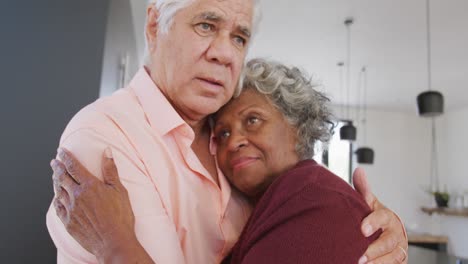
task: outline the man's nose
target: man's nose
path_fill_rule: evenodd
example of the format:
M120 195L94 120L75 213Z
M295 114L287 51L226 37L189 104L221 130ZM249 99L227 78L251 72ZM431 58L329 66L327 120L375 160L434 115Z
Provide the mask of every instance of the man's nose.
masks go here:
M229 66L233 62L235 54L235 50L236 48L233 43L230 34L227 32L220 32L212 41L207 52L207 56L208 60L222 65Z

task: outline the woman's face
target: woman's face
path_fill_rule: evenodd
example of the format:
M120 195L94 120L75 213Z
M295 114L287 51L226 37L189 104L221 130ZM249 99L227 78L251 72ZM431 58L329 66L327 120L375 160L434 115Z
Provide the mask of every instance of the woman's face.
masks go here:
M267 97L251 89L245 89L240 96L227 104L216 114L215 135L217 146L217 157L219 165L224 174L235 187L250 197L255 198L262 194L278 175L295 165L300 160L295 150L296 140L296 130L286 120L281 112L271 104Z

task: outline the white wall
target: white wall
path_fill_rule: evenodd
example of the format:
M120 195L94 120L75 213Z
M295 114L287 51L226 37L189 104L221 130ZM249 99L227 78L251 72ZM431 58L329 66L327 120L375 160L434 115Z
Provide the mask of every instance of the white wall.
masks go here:
M441 170L443 170L440 177L446 180L450 191L454 192L463 191L468 191L468 165L466 153L468 149L468 107L452 111L451 111L442 117L439 123L443 128L440 135L441 141L440 149L441 153Z
M434 206L434 202L431 196L424 191L430 184L430 132L431 126L430 119L421 118L415 113L395 112L382 110L368 109L367 144L375 150L375 161L373 165L361 165L366 171L374 193L387 206L396 212L402 219L407 227L408 231L423 232L448 235L449 239L448 251L453 254L468 258L468 218L435 215L430 216L421 212L420 206ZM447 185L449 193L468 191L468 164L465 160L466 151L468 147L468 139L464 139L468 133L468 108L446 113L436 121L438 136L440 177L440 183ZM358 126L358 134L357 147L363 143L363 128Z
M467 160L468 140L468 107L451 111L445 114L441 119L439 123L442 127L440 135L441 142L440 147L441 159L440 177L441 181L447 184L448 190L454 199L454 194L462 192L468 192L468 164ZM440 218L441 231L449 236L449 250L455 254L468 259L468 218L449 216L435 216Z
M429 184L429 169L427 165L429 161L429 148L430 136L426 126L416 114L369 109L367 120L367 146L372 147L375 153L374 165L361 165L366 171L374 193L387 206L396 212L410 229L423 232L434 231L433 223L418 209L423 205L429 205L431 201L429 195L424 192L424 187ZM362 126L357 124L358 138L354 148L362 146L364 141L364 130Z

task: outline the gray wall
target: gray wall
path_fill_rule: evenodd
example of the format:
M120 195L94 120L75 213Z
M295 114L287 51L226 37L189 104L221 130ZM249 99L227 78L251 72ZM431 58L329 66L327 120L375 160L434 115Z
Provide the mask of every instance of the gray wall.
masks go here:
M106 35L101 83L100 96L108 96L118 89L126 86L138 69L139 65L139 59L137 54L136 41L132 17L132 12L130 2L129 0L111 0L109 4L109 9L107 21ZM129 62L128 63L126 78L127 82L122 85L119 84L121 79L120 66L120 59L128 53Z
M107 17L108 0L2 0L0 4L0 173L0 263L54 263L56 258L55 248L48 234L45 223L45 214L53 195L49 160L54 157L59 138L66 124L78 110L98 97Z

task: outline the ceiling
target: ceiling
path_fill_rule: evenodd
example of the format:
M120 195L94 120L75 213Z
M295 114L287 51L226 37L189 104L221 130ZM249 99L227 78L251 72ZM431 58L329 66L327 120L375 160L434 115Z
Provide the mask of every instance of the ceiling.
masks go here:
M368 107L396 111L416 112L416 95L428 89L426 34L426 0L262 0L262 19L258 33L255 37L248 57L268 57L304 69L323 85L322 90L328 94L334 104L341 105L346 104L346 98L340 90L340 78L337 62L346 60L346 28L343 21L348 17L353 17L355 21L351 28L351 85L352 93L349 104L355 106L359 102L357 94L361 66L367 66L368 92ZM447 112L468 105L468 0L431 0L432 88L444 93ZM146 0L131 0L138 51L140 58L144 51L143 31Z
M353 17L355 21L351 28L351 84L352 94L349 105L356 105L358 101L357 92L361 67L367 66L368 92L368 106L381 109L416 112L416 96L421 92L428 89L426 34L426 0L262 0L262 19L259 31L254 40L249 57L267 57L302 68L323 84L323 90L330 96L335 104L346 104L346 98L340 90L340 77L337 62L346 60L346 28L343 21L348 17ZM468 0L431 0L432 88L444 93L446 106L448 111L468 105Z

